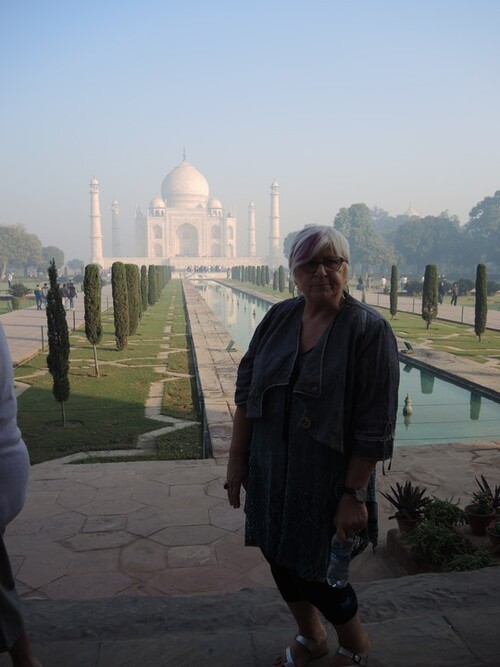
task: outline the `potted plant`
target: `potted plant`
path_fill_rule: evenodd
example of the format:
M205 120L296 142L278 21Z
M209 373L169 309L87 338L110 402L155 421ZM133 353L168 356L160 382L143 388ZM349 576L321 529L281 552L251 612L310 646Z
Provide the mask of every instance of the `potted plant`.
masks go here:
M431 500L430 498L425 495L427 489L414 485L409 480L403 485L397 482L395 487L390 487L391 493L381 493L397 510L389 519L396 518L400 532L407 532L412 530L424 519L425 511Z
M490 493L486 491L481 491L473 493L473 502L465 507L465 511L469 525L473 534L478 535L485 535L487 526L495 517L495 511L492 502Z
M478 485L480 490L489 496L491 501L491 504L496 514L500 514L500 485L496 485L493 491L492 490L484 475L481 475L479 480L476 476L476 481Z
M486 529L487 534L493 547L497 549L500 547L500 519L498 516L494 520L489 523Z

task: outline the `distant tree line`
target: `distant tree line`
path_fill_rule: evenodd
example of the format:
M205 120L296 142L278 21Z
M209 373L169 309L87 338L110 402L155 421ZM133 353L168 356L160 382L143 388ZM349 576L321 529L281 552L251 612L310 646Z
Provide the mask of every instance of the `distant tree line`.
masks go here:
M44 247L36 235L28 232L22 224L14 225L0 225L0 277L5 276L8 271L26 277L40 273L47 276L47 267L53 259L56 266L61 268L64 264L64 252L55 246Z
M400 273L416 277L420 281L428 264L434 264L439 267L439 275L447 275L456 280L463 278L471 282L468 290L474 286L474 267L479 263L485 263L490 275L500 277L500 189L493 196L485 198L471 209L468 222L461 227L457 217L445 210L437 216L420 217L405 214L394 216L379 208L370 209L365 203L358 203L339 210L333 221L333 226L344 234L349 241L351 254L350 274L360 276L389 274L392 265L398 265ZM283 240L283 252L287 257L297 231L292 231Z
M258 286L267 287L272 284L272 289L275 291L284 292L286 288L286 273L285 268L281 264L276 270L272 271L268 265L257 266L241 265L230 268L230 277L234 280L245 283L249 283ZM289 286L290 293L294 290Z

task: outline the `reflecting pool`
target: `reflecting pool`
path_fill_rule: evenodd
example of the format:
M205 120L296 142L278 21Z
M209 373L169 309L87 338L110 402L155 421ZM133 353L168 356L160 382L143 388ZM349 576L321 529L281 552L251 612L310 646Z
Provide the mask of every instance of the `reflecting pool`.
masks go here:
M428 371L418 369L410 364L401 364L401 380L399 394L398 420L396 434L396 445L415 445L454 442L468 442L492 440L500 440L500 405L474 392L441 379ZM246 350L254 330L270 306L267 302L212 281L200 281L194 283L235 342L236 347L242 352ZM403 410L407 394L411 397L411 415L404 417Z

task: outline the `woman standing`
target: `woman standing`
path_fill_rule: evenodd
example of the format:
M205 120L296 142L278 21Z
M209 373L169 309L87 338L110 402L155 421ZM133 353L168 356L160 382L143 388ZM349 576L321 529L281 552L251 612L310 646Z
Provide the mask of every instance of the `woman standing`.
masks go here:
M371 641L358 616L356 594L349 583L345 588L332 588L326 581L331 539L335 532L341 538L356 537L359 552L371 540L375 543L376 508L374 493L374 472L377 461L391 458L396 417L399 368L396 340L387 321L374 310L350 297L347 290L349 254L348 240L332 227L309 226L298 233L290 251L289 266L301 296L274 305L261 322L239 367L235 398L236 406L226 484L230 505L239 508L241 487L246 487L246 545L259 546L270 565L273 576L297 623L298 635L274 665L303 667L311 660L327 653L327 632L321 621L318 610L335 626L340 646L330 661L332 667L366 663Z

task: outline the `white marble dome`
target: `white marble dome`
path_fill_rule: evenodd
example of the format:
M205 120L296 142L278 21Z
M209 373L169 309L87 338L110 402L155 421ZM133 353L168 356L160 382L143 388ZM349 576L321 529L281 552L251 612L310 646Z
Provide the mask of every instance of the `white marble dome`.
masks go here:
M211 209L222 209L222 204L219 200L215 198L211 198L208 202L208 208Z
M165 208L165 203L163 199L159 196L157 194L151 201L149 206L153 209L158 208Z
M169 207L194 208L201 204L206 205L209 193L209 186L207 180L195 167L185 160L184 160L168 174L163 181L161 188L162 198L168 202Z

